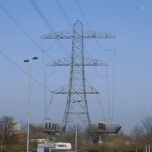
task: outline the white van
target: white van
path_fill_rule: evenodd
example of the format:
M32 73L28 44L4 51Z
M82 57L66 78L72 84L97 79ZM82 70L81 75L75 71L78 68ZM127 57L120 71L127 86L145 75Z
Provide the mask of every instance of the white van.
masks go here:
M48 143L39 143L37 148L37 152L63 152L71 150L72 146L71 147L71 143L67 143L59 142L55 143L52 142Z

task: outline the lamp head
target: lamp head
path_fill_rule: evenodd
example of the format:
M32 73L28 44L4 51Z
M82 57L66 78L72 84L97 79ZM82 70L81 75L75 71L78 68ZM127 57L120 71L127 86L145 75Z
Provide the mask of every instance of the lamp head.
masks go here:
M31 60L24 60L24 62L29 62Z
M36 60L38 59L38 57L34 57L31 59Z

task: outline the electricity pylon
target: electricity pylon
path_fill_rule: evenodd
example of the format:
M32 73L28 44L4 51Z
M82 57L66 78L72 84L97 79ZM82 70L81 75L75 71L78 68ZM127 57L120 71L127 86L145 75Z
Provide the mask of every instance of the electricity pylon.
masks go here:
M58 89L53 93L58 94L68 94L67 99L62 125L64 126L64 131L68 125L69 124L79 117L79 119L87 125L91 123L90 120L87 102L86 94L99 94L99 92L92 87L91 86L87 86L85 80L85 71L84 66L108 66L108 64L103 62L96 59L84 58L84 47L83 40L86 38L90 38L88 39L95 38L115 38L115 36L110 34L97 32L93 31L83 31L83 27L82 23L78 20L74 23L73 27L73 31L59 32L58 33L54 32L49 34L47 34L41 37L43 39L72 39L72 47L71 58L63 59L59 59L48 64L50 66L70 66L70 76L69 85L67 86L62 87ZM79 107L79 112L78 109L78 105Z

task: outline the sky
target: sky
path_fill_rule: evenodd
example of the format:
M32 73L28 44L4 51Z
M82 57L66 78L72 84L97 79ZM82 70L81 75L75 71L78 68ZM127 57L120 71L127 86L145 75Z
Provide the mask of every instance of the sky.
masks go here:
M152 115L152 95L151 91L152 81L152 62L151 58L152 54L151 50L152 46L152 22L151 18L152 14L152 1L148 0L93 0L45 0L47 1L34 0L45 18L45 23L43 17L38 13L32 4L32 0L10 0L0 0L0 89L0 105L1 103L0 117L6 115L14 117L17 122L27 122L28 101L29 87L29 63L22 62L26 59L31 59L36 55L39 60L32 60L31 100L30 111L30 122L39 124L44 122L45 113L47 112L47 117L59 123L62 122L66 101L66 95L52 95L51 91L56 91L60 86L68 85L69 81L70 67L57 67L47 66L51 61L62 58L66 58L71 55L72 45L71 39L58 41L54 39L50 40L46 39L42 40L41 36L50 33L52 29L55 32L72 31L73 25L78 19L83 25L83 30L102 32L115 35L117 39L84 39L85 57L98 59L104 62L108 63L108 68L104 67L85 67L85 75L87 82L100 92L100 101L97 101L97 96L93 95L87 96L88 102L88 106L91 122L96 125L99 120L103 120L107 123L120 124L124 133L129 134L135 125L141 124L141 119L146 116ZM58 43L60 42L63 44L64 48ZM47 27L46 22L50 24Z

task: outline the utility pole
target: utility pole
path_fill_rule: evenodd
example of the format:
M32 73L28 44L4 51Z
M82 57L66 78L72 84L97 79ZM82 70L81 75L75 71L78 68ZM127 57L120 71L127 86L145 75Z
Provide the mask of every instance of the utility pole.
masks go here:
M72 47L71 58L65 59L59 59L48 64L50 66L70 66L70 76L69 85L66 87L62 87L58 89L58 90L53 93L58 94L67 94L67 99L66 104L63 121L62 124L64 128L65 131L67 127L67 126L76 119L75 114L76 108L73 103L75 102L73 101L80 101L82 102L78 104L80 109L78 114L77 115L81 121L85 123L87 125L91 123L90 120L87 101L86 94L99 94L99 92L92 87L90 86L86 86L85 77L85 71L84 67L87 66L108 66L108 64L103 62L96 59L86 58L84 56L84 42L83 44L84 39L89 38L89 39L94 38L116 38L114 35L92 31L83 31L83 27L82 23L78 20L74 23L73 27L73 31L69 31L56 33L56 32L48 34L45 35L40 38L45 39L72 39Z

